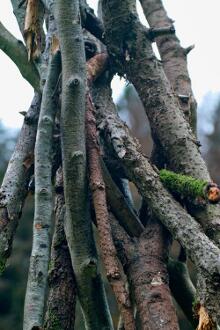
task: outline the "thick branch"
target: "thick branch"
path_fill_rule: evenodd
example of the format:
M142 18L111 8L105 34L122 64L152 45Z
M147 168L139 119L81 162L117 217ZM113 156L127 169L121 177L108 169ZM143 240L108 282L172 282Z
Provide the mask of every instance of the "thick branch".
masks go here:
M174 32L172 35L160 36L156 37L156 42L159 50L165 72L173 88L178 99L181 110L183 111L186 117L191 124L195 133L196 133L196 110L197 104L192 91L191 82L188 71L187 66L187 59L186 55L192 48L185 49L181 47L179 40ZM166 11L161 0L140 0L143 8L144 13L149 24L152 29L156 29L170 26L173 22L167 15ZM181 95L184 95L188 98L186 99L181 98Z
M16 65L24 78L25 79L30 83L35 90L39 92L40 90L40 79L39 74L33 62L29 62L27 52L25 47L21 41L16 39L3 25L0 21L0 48L3 52L7 54Z
M52 222L53 204L52 181L51 183L52 171L52 150L53 130L56 111L56 100L53 95L59 76L61 70L60 59L60 53L58 52L52 57L50 65L47 80L43 93L35 150L35 210L33 230L33 242L26 293L24 312L24 330L30 330L34 327L38 328L42 327L43 319L44 304L50 249L50 233Z
M92 193L93 203L95 211L102 257L108 279L111 285L117 301L123 320L125 330L131 330L135 328L133 312L128 292L126 288L126 281L123 272L121 271L111 233L111 229L108 217L108 212L106 200L105 184L102 175L102 171L100 163L100 150L98 145L96 127L96 121L94 115L94 108L89 94L87 94L86 130L87 134L87 149L89 168L90 182L90 186Z
M122 74L126 73L127 77L134 85L138 92L145 107L151 126L153 135L157 138L162 148L169 167L178 173L186 174L196 178L211 181L207 168L198 148L198 144L182 114L176 103L172 90L161 65L156 59L152 50L151 43L146 36L145 29L139 21L136 12L134 0L126 0L121 3L116 0L107 1L102 0L103 10L103 15L108 49L111 55L112 60ZM200 212L194 212L197 219L202 225L209 236L220 246L220 205L209 205Z
M86 82L85 59L83 39L79 16L79 4L77 0L56 0L54 4L54 11L62 55L62 97L61 120L61 134L64 178L64 188L66 211L65 231L76 278L78 294L80 302L83 312L87 328L94 330L102 328L109 329L113 328L111 319L98 267L98 261L93 237L89 212L86 172L85 135L85 86Z
M47 309L44 328L46 330L52 330L56 329L63 330L74 330L76 295L76 285L69 252L64 230L65 208L65 204L63 190L62 169L60 168L57 173L56 182L56 191L55 214L55 227L51 251L51 257L49 271L49 289Z
M41 98L38 94L36 94L28 111L25 116L23 125L15 149L9 162L7 170L4 177L0 192L0 272L3 273L7 259L11 253L13 239L18 223L18 221L21 215L23 205L28 192L28 186L30 178L33 173L34 153L34 149L37 127Z

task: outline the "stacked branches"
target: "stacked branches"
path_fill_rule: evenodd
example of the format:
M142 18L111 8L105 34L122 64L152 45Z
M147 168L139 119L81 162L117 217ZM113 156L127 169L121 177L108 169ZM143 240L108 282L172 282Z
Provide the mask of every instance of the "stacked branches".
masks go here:
M186 120L195 128L195 114L196 103L193 96L187 69L186 56L192 47L185 49L181 48L171 21L167 16L160 0L155 1L145 0L141 1L150 29L145 28L139 21L134 0L102 0L102 23L84 0L62 0L24 1L12 0L15 15L26 43L26 47L15 39L4 27L0 25L0 47L16 63L22 74L39 93L35 97L30 111L26 114L23 128L2 185L0 210L1 222L0 264L2 272L10 252L13 238L28 190L28 184L35 164L35 203L34 238L25 305L24 329L52 329L74 329L75 291L82 307L86 329L114 329L100 273L91 220L89 185L96 217L95 221L99 234L100 249L108 279L114 291L125 329L179 329L169 287L168 270L170 274L170 287L174 296L182 307L191 323L195 325L192 313L192 301L195 297L195 291L190 281L186 265L169 259L169 236L178 240L199 271L198 294L200 319L198 329L206 328L215 329L219 323L220 283L219 239L220 217L220 207L207 202L219 202L219 189L211 180L198 148L198 143ZM132 138L125 124L118 117L111 99L109 83L114 72L126 77L135 87L143 103L150 122L157 150L161 151L168 168L176 173L164 170L159 173L142 154L138 142ZM49 285L48 310L44 318L44 307L50 247L50 231L53 207L53 176L59 164L52 169L54 129L58 124L61 134L62 163L64 183L56 186L56 223L52 247ZM121 186L111 175L112 164L116 164L121 177L133 182L146 202L152 216L138 217ZM105 44L110 56L108 66L106 54L95 55L87 64L87 93L85 50L82 32L82 26ZM159 63L155 57L151 45L154 39L157 43L164 64ZM46 17L49 24L45 46L42 26ZM202 197L205 201L198 209L190 202L197 197ZM180 297L175 284L179 278L186 294ZM184 194L188 212L175 200ZM60 101L54 96L61 91L61 114L55 115ZM44 85L38 128L37 123L41 99L41 90ZM52 37L57 25L59 41ZM52 51L57 51L60 44L60 49L47 64ZM60 51L62 59L62 76L60 72ZM102 46L95 45L93 49L106 49ZM62 175L61 168L57 173L58 180ZM58 304L61 297L63 308ZM93 36L92 43L98 43ZM135 308L138 312L134 320ZM91 100L94 95L95 106ZM168 229L170 235L161 224ZM35 146L35 160L33 155Z

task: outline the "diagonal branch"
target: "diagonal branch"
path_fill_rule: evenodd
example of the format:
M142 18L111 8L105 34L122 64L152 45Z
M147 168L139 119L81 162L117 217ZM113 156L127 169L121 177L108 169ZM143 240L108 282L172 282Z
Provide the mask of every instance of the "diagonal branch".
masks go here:
M53 95L60 74L61 68L60 52L58 52L52 57L48 72L47 81L44 88L36 141L35 152L35 209L33 229L33 243L30 261L28 280L25 299L24 316L24 330L28 330L41 327L43 323L43 318L45 294L50 250L50 234L52 222L53 206L52 177L52 146L53 132L56 110L56 99Z
M25 79L30 83L35 90L39 92L40 90L40 79L39 74L34 63L33 62L29 62L28 59L27 51L25 47L21 41L16 39L3 25L0 21L0 49L7 55L11 58L11 59L16 65L24 78Z

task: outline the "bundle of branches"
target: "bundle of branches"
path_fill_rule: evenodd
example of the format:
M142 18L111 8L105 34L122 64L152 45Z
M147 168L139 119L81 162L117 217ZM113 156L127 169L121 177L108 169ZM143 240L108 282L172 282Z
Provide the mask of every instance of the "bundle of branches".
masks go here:
M105 270L105 274L112 288L120 314L118 329L180 329L172 295L195 329L216 329L220 323L220 223L219 188L212 182L199 150L199 145L194 134L196 105L191 88L187 65L187 55L192 47L185 49L181 47L171 20L167 16L161 0L142 0L141 3L150 28L143 27L138 18L135 0L101 0L99 19L84 0L11 0L15 14L26 44L15 39L1 23L0 28L0 47L16 64L24 78L34 87L35 95L28 113L24 113L24 123L1 187L0 212L0 267L3 272L11 252L13 239L28 191L34 185L35 201L35 212L33 224L33 242L24 309L24 329L74 329L76 295L79 300L83 314L86 329L114 329L100 271L100 263L96 248L97 243ZM111 81L116 72L134 85L141 99L151 126L154 148L150 161L143 155L139 144L119 117L111 97ZM134 209L126 179L134 183L143 199L140 212ZM181 244L181 251L178 261L170 258L170 246L174 238ZM197 283L195 288L191 281L186 262L190 258L197 270ZM153 52L151 44L156 41L162 61L158 61ZM96 225L98 233L98 239L95 245L93 230ZM51 229L55 217L55 227L51 244ZM46 38L42 27L46 21Z

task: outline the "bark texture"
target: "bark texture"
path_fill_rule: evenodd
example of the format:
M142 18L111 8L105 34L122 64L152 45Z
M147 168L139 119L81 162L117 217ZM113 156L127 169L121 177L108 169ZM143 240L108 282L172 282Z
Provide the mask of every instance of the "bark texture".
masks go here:
M7 170L4 176L0 192L0 273L4 271L7 260L11 253L13 239L21 214L23 205L28 192L28 186L30 178L34 170L34 150L37 128L39 114L40 110L41 96L36 94L28 111L25 115L24 121L15 149L9 162Z
M126 280L117 258L117 253L113 241L111 233L111 229L108 217L108 212L106 198L105 184L102 175L102 171L99 158L100 158L100 152L97 139L96 122L94 115L94 109L89 92L87 94L86 130L87 134L87 149L90 180L90 188L92 192L93 203L95 211L101 251L108 281L109 281L115 295L122 318L125 330L134 330L135 326L133 312L128 291L126 287Z
M161 64L156 58L152 50L150 39L146 35L146 29L140 22L137 16L134 0L127 0L120 3L115 0L108 1L102 0L103 16L106 36L106 40L111 59L116 66L120 74L125 74L129 81L133 83L143 103L150 122L153 135L160 144L166 157L166 161L169 167L178 173L187 174L199 179L210 181L210 177L203 159L198 148L198 144L176 101L175 96L164 72ZM220 207L215 205L209 205L200 212L194 212L197 219L202 225L209 236L220 246Z
M193 130L196 135L196 109L197 105L192 91L191 82L188 71L187 64L187 55L193 48L193 46L186 48L181 47L180 42L176 34L172 34L168 35L160 36L155 39L162 60L165 73L173 88L179 103L180 108L193 129ZM155 29L162 28L173 25L173 21L168 16L161 0L140 0L146 18L151 28Z
M52 222L53 209L52 176L52 150L53 132L56 110L56 100L54 97L54 93L61 69L60 53L59 52L52 57L48 73L47 81L43 92L41 109L40 113L35 150L35 209L33 229L33 240L32 251L30 261L28 280L25 299L24 316L24 330L39 329L43 326L43 318L45 294L50 250L50 234Z
M56 184L55 218L55 227L51 250L51 257L49 269L49 290L47 308L47 312L45 317L44 330L74 330L76 295L76 286L75 279L72 267L70 255L64 231L65 207L63 188L62 170L60 167L57 173Z
M79 11L79 2L68 0L56 0L54 4L54 10L62 56L62 97L61 120L61 133L63 164L64 178L64 188L66 211L65 231L76 278L78 295L83 312L87 329L112 329L113 327L107 304L103 286L99 272L97 256L93 237L89 211L86 172L85 131L85 88L86 82L85 61L85 57Z

